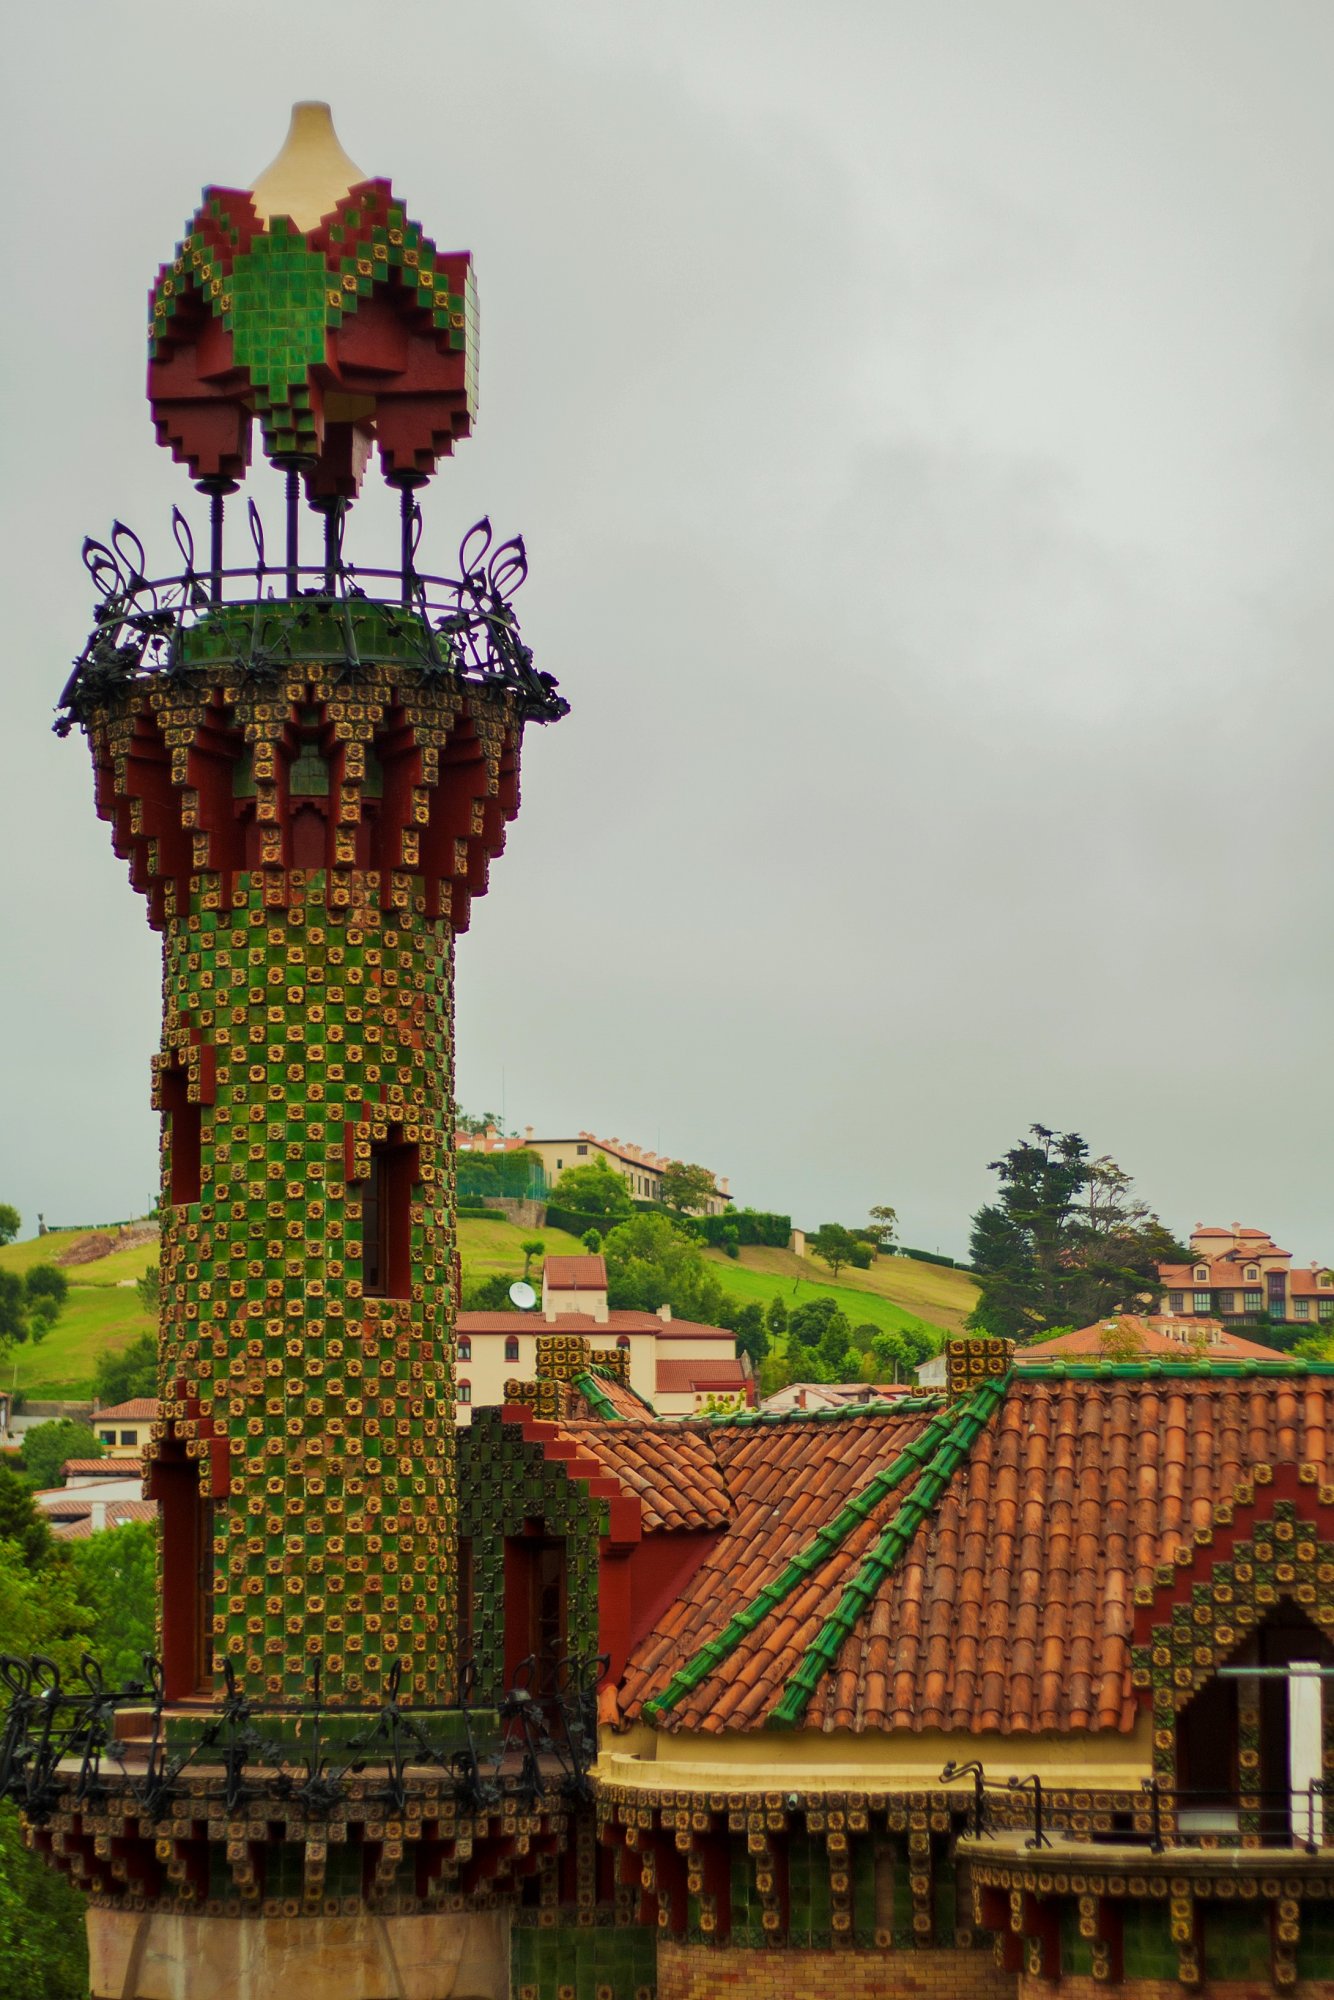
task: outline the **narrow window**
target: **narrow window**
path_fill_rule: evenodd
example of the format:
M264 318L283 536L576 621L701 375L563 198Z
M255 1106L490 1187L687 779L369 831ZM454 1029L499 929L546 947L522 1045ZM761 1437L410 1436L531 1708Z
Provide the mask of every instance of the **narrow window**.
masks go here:
M1193 1296L1193 1313L1198 1314L1209 1314L1211 1307L1211 1293L1207 1291L1194 1291Z
M201 1199L202 1146L202 1109L199 1102L189 1102L186 1072L179 1064L173 1064L164 1074L162 1084L163 1109L168 1119L169 1197L173 1206L195 1203Z
M459 1335L457 1346L457 1358L461 1361L471 1361L472 1357L471 1340L469 1335Z
M1184 1291L1171 1291L1169 1295L1169 1310L1174 1313L1181 1313L1184 1309Z
M213 1551L212 1503L200 1495L199 1462L185 1457L181 1446L172 1440L171 1454L154 1465L150 1487L161 1508L162 1564L162 1651L167 1698L173 1700L212 1694Z
M518 1336L506 1336L504 1351L504 1360L508 1363L518 1363L520 1357Z
M363 1184L362 1205L363 1266L362 1283L364 1295L397 1298L409 1297L411 1285L411 1193L418 1176L417 1146L391 1141L372 1145L369 1174Z
M460 1404L471 1405L472 1399L471 1383L465 1379L460 1379L457 1385L457 1399Z
M616 1342L617 1348L628 1352L632 1344L628 1335L623 1334L618 1336Z
M1293 1309L1294 1317L1301 1319L1309 1319L1309 1300L1302 1298L1293 1301Z

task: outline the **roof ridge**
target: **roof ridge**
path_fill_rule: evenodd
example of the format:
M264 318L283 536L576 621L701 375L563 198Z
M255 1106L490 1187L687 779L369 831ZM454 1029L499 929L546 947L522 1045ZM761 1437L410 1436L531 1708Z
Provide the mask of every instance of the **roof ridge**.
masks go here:
M943 1395L937 1391L929 1391L922 1394L810 1409L766 1410L753 1409L705 1415L680 1421L704 1423L709 1427L765 1427L790 1422L820 1422L847 1421L870 1415L899 1415L938 1411L943 1403Z
M907 1444L891 1464L872 1476L865 1486L790 1559L781 1572L732 1618L718 1635L695 1652L671 1678L661 1693L643 1704L642 1715L655 1722L700 1684L765 1617L837 1550L847 1535L863 1522L886 1495L925 1465L956 1423L959 1412L944 1411L933 1417L920 1434Z
M1177 1362L1165 1359L1118 1362L1109 1361L1044 1359L1021 1363L1013 1372L1026 1379L1123 1379L1243 1377L1278 1377L1334 1376L1334 1361L1291 1360L1276 1349L1274 1361L1252 1357L1225 1359L1202 1358Z
M968 1401L952 1410L947 1430L917 1483L845 1589L834 1612L826 1619L787 1681L784 1694L768 1718L766 1727L797 1726L823 1674L832 1668L845 1639L855 1627L889 1571L910 1546L921 1525L1007 1395L1014 1371L985 1382Z
M624 1421L611 1400L600 1388L592 1371L588 1369L571 1378L571 1387L584 1397L594 1416L605 1421Z

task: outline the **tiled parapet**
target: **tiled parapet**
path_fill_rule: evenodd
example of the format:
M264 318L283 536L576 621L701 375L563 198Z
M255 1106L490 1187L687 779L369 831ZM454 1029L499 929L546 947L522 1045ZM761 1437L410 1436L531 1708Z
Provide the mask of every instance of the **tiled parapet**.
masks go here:
M987 1380L1006 1376L1012 1363L1015 1345L1013 1340L976 1334L949 1337L945 1345L947 1399L952 1403L971 1397Z

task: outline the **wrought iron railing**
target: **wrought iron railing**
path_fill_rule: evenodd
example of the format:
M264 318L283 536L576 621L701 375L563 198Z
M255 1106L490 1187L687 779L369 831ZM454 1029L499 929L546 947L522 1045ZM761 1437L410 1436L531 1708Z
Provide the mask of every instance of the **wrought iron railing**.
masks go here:
M1228 1791L1166 1786L1153 1778L1142 1780L1137 1790L1105 1795L1111 1802L1099 1816L1108 1823L1100 1829L1091 1828L1087 1791L1081 1788L1074 1804L1069 1789L1056 1790L1037 1773L989 1783L981 1762L948 1763L941 1772L942 1784L972 1783L967 1830L976 1839L1022 1835L1024 1846L1038 1850L1052 1844L1053 1837L1146 1848L1155 1855L1179 1847L1235 1849L1243 1845L1304 1850L1312 1854L1334 1848L1334 1811L1325 1802L1334 1792L1334 1781L1316 1778L1303 1785Z
M304 662L319 666L322 677L353 679L366 659L400 661L424 681L437 677L512 690L525 718L556 721L569 710L552 677L537 671L519 630L511 599L527 577L527 556L521 537L494 546L491 525L484 517L463 536L455 576L433 574L417 568L422 515L413 503L398 570L354 565L343 556L343 508L327 512L324 561L314 564L268 559L262 519L252 499L246 513L254 559L240 566L224 566L218 538L209 564L198 563L191 526L177 507L172 510L172 531L184 567L150 577L144 544L133 530L116 521L106 542L86 538L82 557L99 599L92 631L62 693L55 730L63 736L99 702L125 685L149 677L217 676L220 667L240 683L277 680Z
M29 1820L41 1824L62 1806L86 1806L128 1791L140 1816L157 1823L171 1817L175 1801L206 1771L214 1776L229 1815L254 1802L281 1802L322 1818L333 1815L355 1785L357 1797L401 1810L414 1784L441 1773L464 1808L482 1811L509 1799L531 1805L552 1792L578 1801L589 1797L588 1773L597 1755L597 1688L608 1667L606 1656L524 1661L498 1706L499 1730L487 1727L472 1701L476 1683L471 1661L461 1671L459 1701L451 1707L409 1704L401 1698L403 1663L397 1663L384 1698L373 1708L348 1709L326 1701L319 1658L313 1663L311 1700L256 1703L238 1687L230 1662L224 1662L225 1692L219 1703L184 1709L167 1701L161 1662L145 1654L143 1678L110 1690L87 1654L73 1680L66 1682L50 1658L0 1656L0 1684L10 1697L0 1728L0 1797L15 1802ZM133 1710L138 1734L119 1735L116 1722Z

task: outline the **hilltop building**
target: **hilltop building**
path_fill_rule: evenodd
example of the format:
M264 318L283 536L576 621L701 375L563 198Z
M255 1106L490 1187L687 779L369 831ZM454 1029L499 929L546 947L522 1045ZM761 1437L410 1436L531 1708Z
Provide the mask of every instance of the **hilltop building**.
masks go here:
M523 1138L506 1137L489 1126L484 1134L457 1132L454 1139L457 1154L501 1154L522 1149L534 1153L540 1160L549 1185L553 1185L566 1168L604 1162L626 1180L631 1196L638 1200L661 1201L662 1173L673 1161L617 1138L601 1139L589 1132L581 1132L572 1138L537 1138L529 1125ZM733 1204L728 1179L715 1177L715 1192L701 1212L720 1215Z
M626 1355L628 1385L648 1411L667 1418L697 1415L708 1409L748 1407L754 1400L754 1378L747 1359L737 1354L735 1335L727 1329L674 1319L669 1305L652 1312L608 1308L606 1264L600 1255L546 1258L543 1268L541 1302L537 1310L464 1311L457 1314L457 1422L468 1423L477 1407L504 1403L508 1382L537 1380L539 1339L553 1333L585 1336Z
M1280 1325L1315 1331L1321 1323L1334 1321L1334 1272L1318 1264L1293 1270L1291 1253L1278 1247L1266 1231L1234 1223L1229 1228L1198 1225L1188 1241L1192 1259L1184 1265L1160 1264L1159 1281L1163 1289L1158 1314L1178 1319L1216 1318L1229 1327Z
M137 1398L115 1405L94 1409L89 1421L99 1440L106 1448L109 1457L138 1458L147 1450L158 1411L157 1398Z

